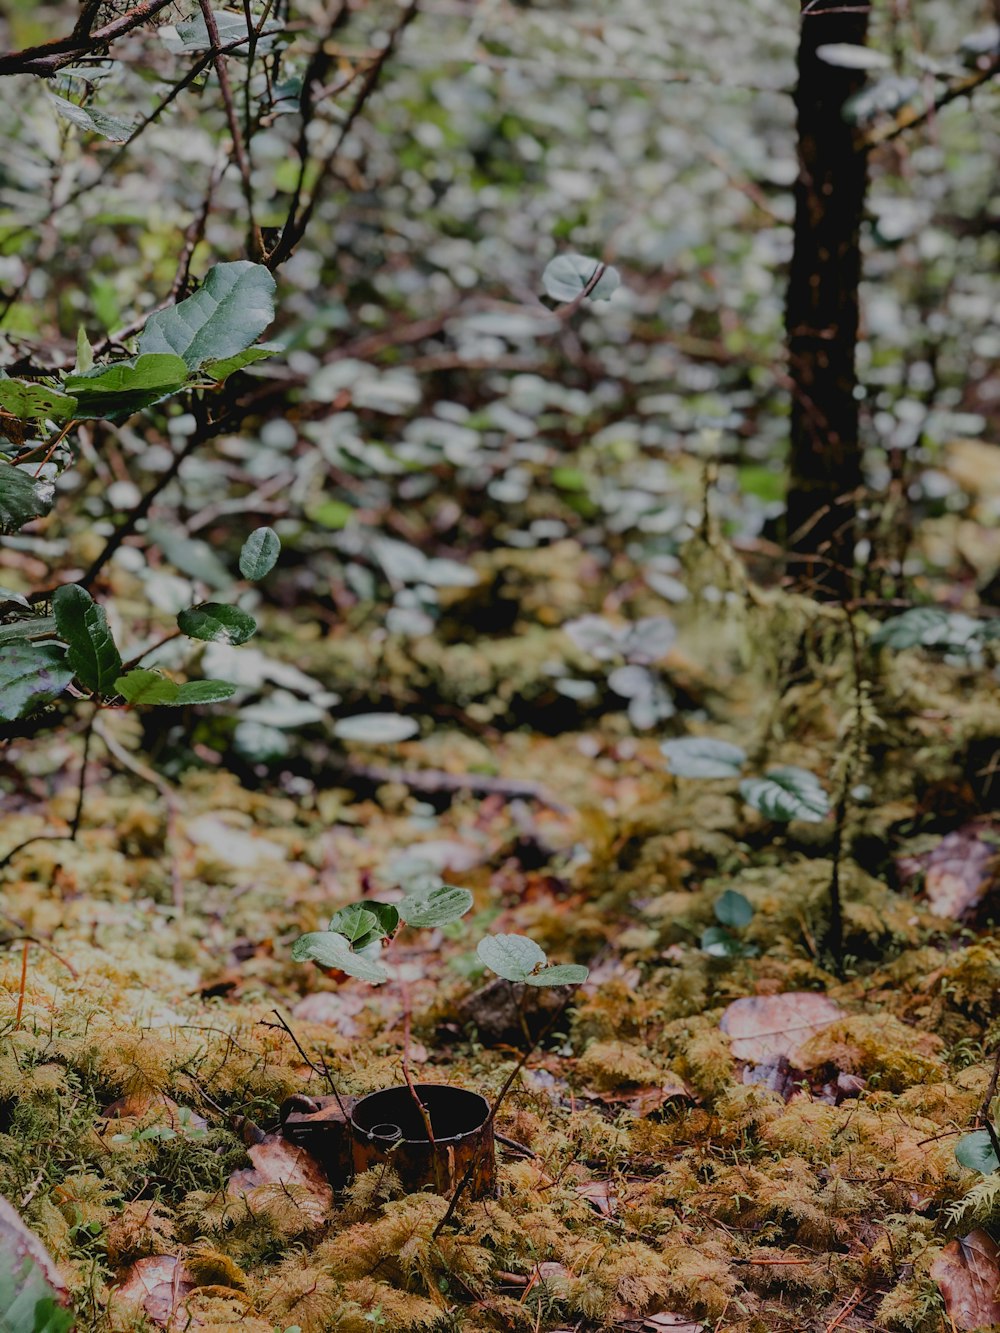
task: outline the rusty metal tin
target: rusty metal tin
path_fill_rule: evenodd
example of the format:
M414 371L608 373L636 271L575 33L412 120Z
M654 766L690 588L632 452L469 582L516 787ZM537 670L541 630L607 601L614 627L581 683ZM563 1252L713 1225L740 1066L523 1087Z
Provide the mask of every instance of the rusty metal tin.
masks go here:
M496 1194L496 1167L494 1133L487 1100L475 1092L448 1085L416 1084L416 1091L429 1119L433 1145L428 1135L426 1119L406 1084L370 1094L356 1101L350 1115L354 1170L359 1173L375 1167L389 1166L397 1173L408 1191L430 1188L438 1193L450 1195L468 1173L468 1197L481 1198Z

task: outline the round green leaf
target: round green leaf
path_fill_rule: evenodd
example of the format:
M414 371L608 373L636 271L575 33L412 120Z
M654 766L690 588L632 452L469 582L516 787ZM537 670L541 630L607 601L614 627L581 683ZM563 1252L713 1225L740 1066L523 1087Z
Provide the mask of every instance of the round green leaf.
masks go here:
M744 951L741 942L726 929L721 926L713 926L705 929L702 933L700 940L700 948L705 952L714 957L732 957L741 955Z
M388 980L388 972L379 964L354 952L343 935L334 932L325 931L307 933L299 937L292 946L292 958L296 961L314 961L320 966L338 969L360 979L375 983Z
M264 526L253 531L243 545L239 559L240 572L247 580L259 580L269 573L277 561L280 551L280 540L272 528Z
M195 370L206 361L218 361L234 357L252 344L274 318L275 279L265 266L246 260L217 264L209 271L202 286L191 296L150 316L140 337L139 348L140 353L174 354L182 358L190 370Z
M974 1131L960 1138L955 1147L955 1157L960 1164L983 1175L990 1175L1000 1169L1000 1165L987 1130L983 1129Z
M727 890L714 902L714 912L717 919L724 927L742 928L748 925L753 918L754 910L750 903L744 895L733 890Z
M797 820L808 822L821 822L829 811L829 798L816 776L806 770L791 765L769 771L763 778L745 779L740 785L740 791L744 800L768 819L778 822Z
M542 280L546 293L554 300L565 303L571 302L581 296L602 265L602 261L574 253L566 253L558 256L548 263L544 271ZM596 284L588 294L590 300L608 300L621 284L620 276L615 268L607 266Z
M535 969L546 964L546 954L534 941L527 937L515 934L498 934L485 937L478 943L476 953L481 963L501 977L513 982L526 982Z
M472 908L474 902L473 895L466 889L442 885L425 894L410 894L397 904L398 915L405 923L415 928L430 928L443 926L458 920Z
M115 689L130 705L159 706L181 706L222 701L232 696L236 687L228 682L216 680L203 680L178 684L157 671L145 669L135 669L115 681Z
M746 759L746 753L739 746L708 737L685 737L666 741L661 746L661 751L667 759L669 771L678 776L698 778L734 778L738 775Z
M398 714L377 712L342 718L334 725L333 732L336 737L342 740L368 744L383 744L400 742L408 739L419 733L419 724L413 719Z
M211 642L221 642L236 646L245 643L256 632L257 623L251 615L237 607L215 602L207 602L182 611L177 617L177 623L182 632L190 637Z
M525 983L537 987L583 984L589 976L589 970L586 966L575 964L550 965L524 978Z

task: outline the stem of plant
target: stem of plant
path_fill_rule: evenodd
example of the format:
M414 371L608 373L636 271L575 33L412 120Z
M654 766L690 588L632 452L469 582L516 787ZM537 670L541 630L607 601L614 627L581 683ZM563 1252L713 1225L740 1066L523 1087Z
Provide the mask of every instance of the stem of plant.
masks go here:
M544 1026L524 1053L502 1086L489 1111L484 1127L494 1121L500 1107L510 1089L532 1055L541 1043L554 1029L568 1007L571 998L569 994L548 1023ZM474 1157L456 1187L446 1211L432 1232L432 1239L436 1239L444 1228L451 1221L460 1200L477 1164L477 1159Z
M23 943L21 968L20 983L15 1020L15 1031L20 1029L25 999L29 954L30 941L26 938Z

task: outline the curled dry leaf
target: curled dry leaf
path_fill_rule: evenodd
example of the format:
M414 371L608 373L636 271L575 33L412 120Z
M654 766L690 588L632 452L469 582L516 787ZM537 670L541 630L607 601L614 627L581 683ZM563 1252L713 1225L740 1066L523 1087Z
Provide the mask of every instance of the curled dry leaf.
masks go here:
M576 1192L596 1209L602 1215L609 1218L614 1217L618 1210L618 1199L610 1181L589 1181L576 1186Z
M122 1311L129 1309L142 1314L162 1328L188 1330L204 1326L197 1316L185 1309L186 1301L196 1286L181 1260L174 1256L152 1256L135 1261L124 1273L118 1286L111 1291L110 1309Z
M947 1313L954 1327L964 1333L1000 1324L1000 1249L987 1233L978 1229L945 1246L935 1260L930 1271L941 1292Z
M247 1150L254 1167L237 1170L230 1178L227 1191L231 1196L238 1197L262 1186L278 1185L295 1190L296 1202L305 1219L312 1226L322 1225L327 1219L333 1204L333 1191L319 1162L305 1150L290 1143L278 1131L266 1135L263 1140Z
M996 888L998 880L998 857L997 832L991 822L979 820L971 822L944 836L932 850L918 855L899 857L896 862L897 871L904 882L924 873L923 890L932 915L964 921L974 916L979 905L986 896Z
M842 1009L825 996L808 992L793 992L779 995L748 997L735 1001L728 1006L720 1021L721 1030L730 1037L732 1054L738 1060L762 1064L776 1062L781 1056L796 1066L796 1054L805 1042L845 1015Z

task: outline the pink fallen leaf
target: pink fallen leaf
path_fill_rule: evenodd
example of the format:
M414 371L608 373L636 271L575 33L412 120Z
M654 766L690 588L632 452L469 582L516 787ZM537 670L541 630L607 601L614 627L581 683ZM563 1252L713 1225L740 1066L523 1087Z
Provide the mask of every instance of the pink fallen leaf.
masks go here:
M299 1021L333 1027L342 1036L352 1038L360 1035L360 1026L355 1020L369 1002L368 993L355 993L344 989L336 991L320 991L306 996L295 1004L292 1010L292 1016Z
M291 1143L278 1131L266 1135L262 1141L248 1148L248 1154L254 1166L235 1171L228 1182L227 1193L236 1198L262 1186L280 1186L296 1191L295 1197L299 1208L310 1224L318 1226L326 1222L333 1204L333 1192L323 1169L316 1159L302 1148Z
M667 1312L645 1317L642 1327L650 1333L665 1333L668 1329L672 1333L702 1333L703 1327L701 1323L690 1321L683 1315Z
M823 995L810 992L793 992L779 995L748 997L735 1001L728 1006L720 1021L720 1029L730 1037L732 1053L736 1059L759 1064L774 1063L782 1056L796 1066L795 1055L805 1042L845 1015L838 1005Z
M904 882L923 873L923 892L932 915L958 920L967 920L974 916L980 903L997 885L998 849L994 825L989 821L978 820L969 823L947 834L928 852L897 858L897 870Z
M1000 1300L997 1295L1000 1284L1000 1252L997 1245L987 1233L978 1229L945 1246L932 1264L930 1272L941 1292L947 1313L955 1328L964 1333L1000 1324Z
M123 1274L120 1283L111 1291L110 1304L112 1309L132 1309L143 1314L162 1328L195 1329L203 1326L201 1321L183 1307L195 1286L182 1261L174 1256L152 1256L135 1261Z

